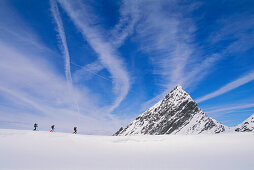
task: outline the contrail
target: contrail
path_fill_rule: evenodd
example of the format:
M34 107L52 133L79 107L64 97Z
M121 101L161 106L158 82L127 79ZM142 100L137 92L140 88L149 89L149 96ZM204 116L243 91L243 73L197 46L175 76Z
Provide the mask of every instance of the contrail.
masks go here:
M94 75L109 81L111 81L111 80L101 75L91 71L87 70L84 70L93 74L94 74ZM83 67L77 64L71 62L69 63L80 68L84 68Z
M68 48L66 38L62 21L57 4L58 3L54 0L50 0L50 9L52 13L57 26L57 31L60 38L60 44L63 55L64 53L65 59L65 73L68 85L70 89L71 94L75 104L78 112L80 113L80 111L78 103L76 99L74 92L72 84L72 80L70 68L70 57Z

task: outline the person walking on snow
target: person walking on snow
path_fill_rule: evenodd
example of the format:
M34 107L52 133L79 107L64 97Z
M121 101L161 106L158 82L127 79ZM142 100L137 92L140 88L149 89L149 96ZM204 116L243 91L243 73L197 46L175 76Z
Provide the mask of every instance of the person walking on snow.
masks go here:
M34 131L38 130L36 129L38 126L39 125L35 123L34 126Z
M54 126L56 125L52 125L51 128L50 132L54 132Z
M74 131L73 134L77 134L77 127L74 127Z

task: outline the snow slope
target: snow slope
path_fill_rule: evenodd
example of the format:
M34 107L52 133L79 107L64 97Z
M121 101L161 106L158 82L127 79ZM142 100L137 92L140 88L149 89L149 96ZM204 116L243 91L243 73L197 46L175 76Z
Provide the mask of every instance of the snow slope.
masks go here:
M140 136L99 136L77 135L62 133L51 133L42 131L38 132L17 130L12 130L2 129L0 132L0 169L54 169L60 169L105 170L180 170L191 170L241 170L239 169L249 170L253 169L254 147L254 133L232 133L212 135L154 135L150 136L146 135Z
M164 99L160 101L152 107L140 115L132 122L125 128L121 128L113 135L120 136L132 135L147 134L151 135L174 134L187 134L213 133L218 133L223 132L229 129L227 126L223 125L215 120L206 115L198 106L188 93L184 91L180 85L178 85L167 95L166 95Z

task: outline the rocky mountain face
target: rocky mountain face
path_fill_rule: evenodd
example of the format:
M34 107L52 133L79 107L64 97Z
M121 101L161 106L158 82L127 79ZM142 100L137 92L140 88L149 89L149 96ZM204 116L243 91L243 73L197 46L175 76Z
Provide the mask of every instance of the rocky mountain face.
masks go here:
M132 122L125 128L121 128L113 135L117 136L136 135L143 134L152 135L175 134L190 134L213 133L219 133L223 132L229 128L223 125L215 120L207 116L198 106L195 101L191 98L189 94L183 90L181 86L177 85L168 95L166 95L164 99L160 101L152 107L140 115Z
M238 132L254 132L254 114L252 115L241 124L240 124L235 127L235 131Z

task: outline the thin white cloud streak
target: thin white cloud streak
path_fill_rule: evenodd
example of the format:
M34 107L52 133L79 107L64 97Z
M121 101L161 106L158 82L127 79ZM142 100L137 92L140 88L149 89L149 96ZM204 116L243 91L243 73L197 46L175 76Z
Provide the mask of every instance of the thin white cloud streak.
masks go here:
M196 101L199 103L221 95L228 92L245 84L249 82L254 80L254 73L253 71L249 73L248 74L241 77L229 83L217 90L211 93L197 99Z
M54 0L50 0L50 8L53 15L55 21L57 25L57 31L60 38L61 43L60 44L62 52L65 57L65 73L66 77L69 87L69 91L71 94L75 105L78 112L80 112L79 105L77 102L76 97L76 95L73 89L71 72L70 67L70 56L67 43L64 29L62 21L57 4L58 3Z
M8 94L8 98L11 98L11 96L20 100L31 106L37 110L43 113L46 113L46 110L35 102L34 101L27 98L26 98L24 94L19 94L19 92L11 90L7 88L3 87L0 86L0 92L2 92Z
M127 95L130 87L130 82L128 73L124 67L124 63L118 56L115 48L109 43L105 40L103 36L103 32L98 27L94 26L94 21L90 19L95 17L86 11L88 7L83 4L79 1L69 1L61 0L63 1L58 1L71 19L75 25L82 34L83 36L98 55L100 61L103 65L109 72L113 78L114 92L117 96L114 102L109 109L110 112L117 108L121 102Z
M205 112L210 114L211 112L211 114L220 112L224 113L222 112L228 111L232 112L237 110L249 108L254 108L254 103L250 104L240 105L238 105L227 107L223 106L222 108L222 106L218 106L217 108L219 107L219 109L206 109L207 111Z
M88 80L92 78L92 75L94 75L108 81L112 81L106 77L103 76L97 73L102 70L103 70L104 67L103 67L99 61L95 61L95 62L85 65L86 66L81 66L77 64L71 63L72 64L75 66L81 68L75 72L73 76L74 80L75 81L77 82L81 80L82 79Z

